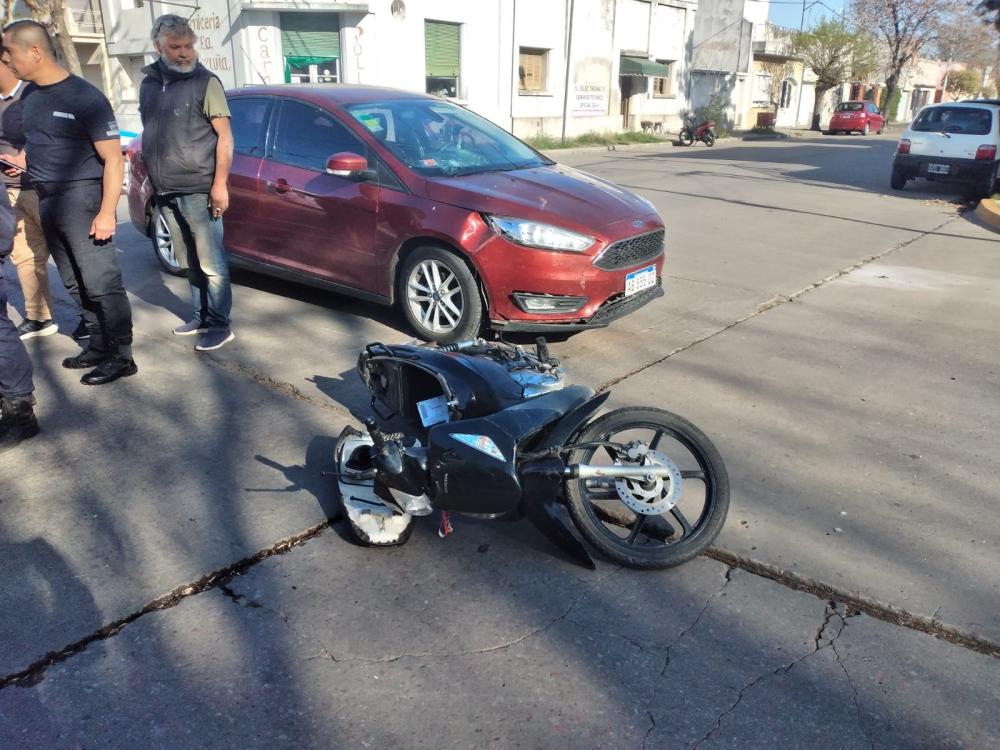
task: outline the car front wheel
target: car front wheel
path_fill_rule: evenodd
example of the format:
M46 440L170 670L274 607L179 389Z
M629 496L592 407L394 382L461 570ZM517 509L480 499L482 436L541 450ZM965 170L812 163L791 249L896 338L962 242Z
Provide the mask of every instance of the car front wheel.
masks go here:
M416 248L405 260L399 275L399 298L403 313L420 338L438 343L449 343L477 336L482 324L483 314L483 303L476 280L468 266L454 253L432 245Z
M148 235L151 239L154 253L161 267L168 273L175 276L186 276L186 270L182 268L176 257L173 242L168 225L158 210L154 208L149 219Z
M865 124L862 131L862 135L867 137L870 133L870 126L867 122Z

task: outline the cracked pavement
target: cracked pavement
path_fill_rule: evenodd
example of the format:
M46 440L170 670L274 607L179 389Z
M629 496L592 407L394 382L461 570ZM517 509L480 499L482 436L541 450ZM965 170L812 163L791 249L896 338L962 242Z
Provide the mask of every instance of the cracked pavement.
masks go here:
M999 640L997 435L997 240L927 192L883 197L881 165L893 142L872 138L657 151L579 152L564 160L638 190L655 202L669 225L667 299L607 328L551 344L573 380L597 387L611 383L614 404L656 404L691 418L719 444L733 482L733 505L716 560L702 558L669 572L638 573L600 562L596 573L574 567L528 526L456 520L456 533L443 542L427 523L399 550L364 550L343 539L329 477L335 436L367 403L353 370L357 352L367 341L409 338L392 311L252 276L237 277L235 344L201 359L166 331L187 311L185 284L159 274L142 238L122 224L117 236L136 315L138 376L106 389L84 389L57 362L75 349L65 336L33 342L43 434L30 453L0 456L0 748L195 747L616 748L980 748L1000 745L1000 659L988 654ZM61 327L72 328L74 314L64 298L56 309Z

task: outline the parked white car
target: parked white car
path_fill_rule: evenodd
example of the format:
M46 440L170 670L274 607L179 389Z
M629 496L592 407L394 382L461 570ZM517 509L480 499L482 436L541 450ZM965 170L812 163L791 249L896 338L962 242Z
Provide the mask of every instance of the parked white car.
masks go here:
M924 107L902 135L894 157L890 182L893 189L902 190L907 181L919 178L960 184L968 197L977 199L992 195L997 185L1000 150L1000 100L970 100L970 101L934 104Z

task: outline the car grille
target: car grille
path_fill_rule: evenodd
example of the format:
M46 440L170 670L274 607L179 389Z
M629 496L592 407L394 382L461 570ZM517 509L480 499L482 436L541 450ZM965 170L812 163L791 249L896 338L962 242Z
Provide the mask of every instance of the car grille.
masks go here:
M657 278L657 285L641 292L627 296L622 293L611 298L598 308L596 312L587 322L591 324L597 324L607 321L613 320L628 314L644 305L652 299L663 294L661 286L662 280Z
M663 251L665 230L660 230L618 241L606 248L594 262L593 265L604 270L612 270L629 267L658 257Z

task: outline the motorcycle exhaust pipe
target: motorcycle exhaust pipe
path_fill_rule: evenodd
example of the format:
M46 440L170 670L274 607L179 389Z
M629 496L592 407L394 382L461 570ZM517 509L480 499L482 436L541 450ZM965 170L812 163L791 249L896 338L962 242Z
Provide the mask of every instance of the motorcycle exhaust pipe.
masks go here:
M658 477L668 478L673 476L675 468L666 466L648 466L596 465L579 464L566 466L562 474L567 478L579 479L600 478L629 479L651 481Z

